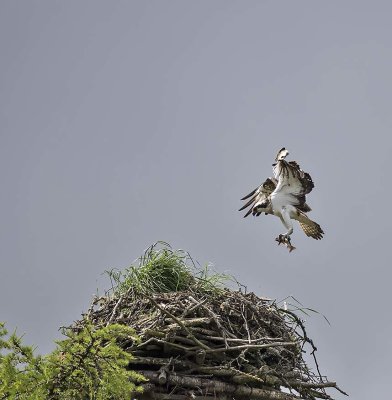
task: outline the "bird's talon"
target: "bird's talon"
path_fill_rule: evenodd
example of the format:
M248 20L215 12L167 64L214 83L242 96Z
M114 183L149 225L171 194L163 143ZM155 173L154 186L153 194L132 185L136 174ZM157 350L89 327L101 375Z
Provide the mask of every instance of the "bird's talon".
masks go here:
M279 246L281 243L285 243L284 235L283 234L279 234L279 236L275 239L278 243Z
M285 234L281 234L275 239L278 243L278 245L283 244L281 243L285 244L289 251L290 252L296 248L291 244L291 238L289 235Z

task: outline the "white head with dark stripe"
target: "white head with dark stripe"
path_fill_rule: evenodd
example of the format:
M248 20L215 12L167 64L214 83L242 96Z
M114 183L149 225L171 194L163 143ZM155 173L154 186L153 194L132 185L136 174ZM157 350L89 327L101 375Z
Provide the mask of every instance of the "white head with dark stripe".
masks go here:
M286 150L283 146L283 148L279 150L275 159L276 162L285 159L285 157L289 154L288 150Z

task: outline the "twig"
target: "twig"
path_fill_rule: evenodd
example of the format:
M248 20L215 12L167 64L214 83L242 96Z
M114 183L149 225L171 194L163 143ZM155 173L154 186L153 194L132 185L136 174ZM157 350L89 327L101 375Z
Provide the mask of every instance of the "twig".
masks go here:
M196 344L206 350L207 350L211 349L203 343L198 340L193 334L184 324L182 321L168 311L163 308L153 299L149 297L149 298L154 304L158 309L169 316L174 320L187 332L189 336L194 342Z
M286 346L297 346L297 342L277 342L275 343L271 343L258 345L254 345L250 344L230 347L226 348L219 348L206 350L206 353L217 353L229 351L238 351L246 349L262 349L275 347Z
M318 363L315 353L317 351L317 347L314 344L313 340L309 338L307 334L306 329L301 319L294 313L288 310L281 309L279 310L291 316L297 323L301 328L304 335L304 340L309 343L312 347L312 351L311 354L313 357L319 376L321 382L323 382L323 377L321 374Z
M280 337L275 338L271 337L263 337L255 339L250 339L250 341L247 339L231 338L227 338L225 339L221 337L215 336L197 335L201 338L206 340L215 341L225 341L225 340L230 343L236 343L234 342L243 343L249 343L249 344L261 342L274 341L281 341L284 339Z

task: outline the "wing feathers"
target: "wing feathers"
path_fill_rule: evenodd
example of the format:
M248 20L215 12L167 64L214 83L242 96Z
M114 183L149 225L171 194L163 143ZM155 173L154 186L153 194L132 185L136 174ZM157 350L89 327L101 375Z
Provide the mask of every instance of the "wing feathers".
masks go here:
M304 213L298 212L298 214L299 214L297 219L302 229L307 236L319 240L323 238L324 232L319 224L313 221L307 217Z
M253 207L250 207L248 211L246 213L243 218L245 218L252 213Z
M247 195L242 198L241 199L241 200L245 200L254 195L260 187L261 186L259 186Z
M255 202L255 197L257 197L257 195L253 197L252 197L245 205L241 207L238 211L242 211L243 210L253 203Z
M245 217L252 213L256 216L259 216L261 213L257 207L266 202L271 193L275 190L276 186L276 181L272 178L267 178L264 183L247 195L240 200L246 200L251 197L248 202L239 209L240 212L250 206L249 210L248 210L244 216Z
M303 176L301 176L302 174L300 174L299 179L304 189L304 194L307 194L311 192L314 187L314 184L311 177L308 173L302 171L300 172L303 172Z
M309 205L305 202L305 201L304 199L304 203L297 206L297 208L301 211L306 213L312 211L312 210Z
M302 223L300 223L300 225L305 234L309 237L311 237L317 240L321 240L323 237L324 232L323 231L319 224L315 223L314 224L313 226Z

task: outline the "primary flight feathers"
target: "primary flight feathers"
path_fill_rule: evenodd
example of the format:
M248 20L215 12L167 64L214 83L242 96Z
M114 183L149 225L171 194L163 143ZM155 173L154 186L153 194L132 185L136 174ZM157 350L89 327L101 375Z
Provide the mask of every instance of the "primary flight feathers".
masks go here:
M274 177L267 178L266 181L240 200L248 200L239 211L249 208L244 216L245 218L252 213L255 217L263 213L275 215L280 218L283 224L288 230L285 234L279 235L277 242L287 244L290 250L294 249L291 245L290 240L290 236L293 231L292 219L297 220L306 235L318 240L322 238L324 233L320 225L308 218L306 213L312 210L306 203L306 195L310 193L315 186L310 175L302 170L297 162L293 161L286 161L285 159L289 153L285 148L281 148L278 153L273 164L273 173Z

